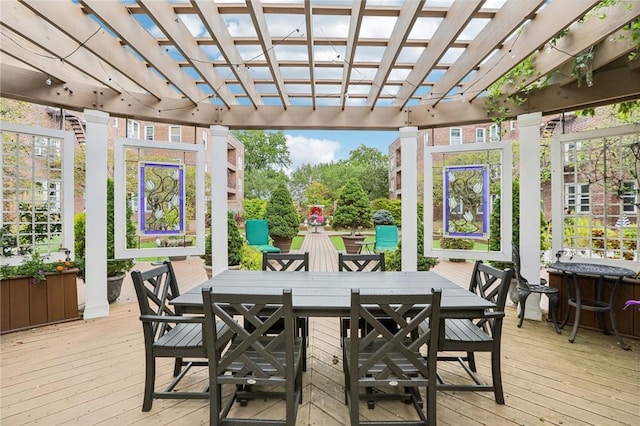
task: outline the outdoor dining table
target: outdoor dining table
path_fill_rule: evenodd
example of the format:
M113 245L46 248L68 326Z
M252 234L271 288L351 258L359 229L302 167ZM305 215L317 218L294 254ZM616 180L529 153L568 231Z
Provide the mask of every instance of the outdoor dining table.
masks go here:
M568 306L575 308L576 312L572 332L568 340L573 343L577 334L580 318L580 314L582 310L599 313L602 328L605 334L609 334L603 315L608 311L613 330L618 341L623 349L628 350L632 348L620 338L617 325L615 300L617 291L624 277L632 277L637 274L632 270L625 268L608 265L580 262L557 262L552 263L549 267L563 273L563 280L569 289ZM590 276L597 277L594 300L582 299L581 282L578 278L580 276ZM605 301L602 296L605 277L616 277L611 291L609 301ZM566 326L570 309L567 309L562 327ZM573 280L565 280L569 274ZM573 284L572 290L569 283Z
M322 317L335 317L350 316L350 296L352 287L360 289L361 293L394 294L410 294L430 292L432 288L442 290L441 315L445 318L463 318L472 315L480 315L487 309L495 307L493 303L482 298L434 272L385 272L365 273L343 272L287 272L277 273L265 271L242 271L228 270L221 273L189 290L170 302L182 313L202 313L202 288L212 287L214 292L239 294L272 293L281 293L284 288L292 290L293 313L297 316Z

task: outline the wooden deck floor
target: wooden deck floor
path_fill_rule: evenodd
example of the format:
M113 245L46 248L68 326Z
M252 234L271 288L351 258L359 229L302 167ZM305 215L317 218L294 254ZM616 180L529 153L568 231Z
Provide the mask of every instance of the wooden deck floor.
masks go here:
M156 400L150 413L142 413L141 408L144 377L144 349L138 309L130 282L128 282L119 301L111 306L110 317L60 324L1 336L0 367L0 422L2 426L29 424L60 425L125 425L138 424L195 425L208 423L208 402L203 400L182 401ZM521 330L516 327L515 308L508 307L503 339L503 377L507 405L496 405L490 393L438 392L438 425L635 425L640 424L640 341L629 341L635 350L627 353L618 347L614 337L582 329L573 345L567 341L568 331L558 336L548 322L527 321ZM298 412L297 425L342 425L348 423L348 411L343 402L343 379L337 319L311 319L310 332L309 368L304 377L305 384L304 401ZM310 251L312 270L336 270L336 255L326 234L308 234L302 249ZM182 287L187 288L205 280L200 258L190 258L186 261L174 263ZM375 410L362 409L363 415L371 419L414 416L409 406L392 402L378 404ZM283 412L284 403L276 401L251 401L248 406L234 409L236 414L251 417L266 411L276 415ZM471 264L442 261L435 270L464 286L470 274ZM185 386L201 386L207 382L206 371L197 373ZM480 376L489 378L489 360L481 355L478 361ZM169 364L160 362L158 384L168 378L171 372ZM456 370L441 363L438 368L450 377L456 376Z

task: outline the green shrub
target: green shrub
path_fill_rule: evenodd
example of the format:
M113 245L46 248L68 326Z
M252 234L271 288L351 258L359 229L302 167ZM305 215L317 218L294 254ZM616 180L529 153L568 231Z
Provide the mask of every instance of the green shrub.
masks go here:
M393 225L394 223L394 219L390 212L387 210L378 210L373 213L372 217L374 225Z
M232 212L228 212L228 266L236 265L240 264L242 256L242 248L244 241L239 231L237 223Z
M472 239L464 238L455 238L443 237L440 241L440 248L448 250L469 250L473 249L474 245L474 241Z
M250 247L246 242L241 249L241 255L240 270L262 270L262 252L255 248Z
M373 211L381 210L385 210L389 211L395 221L393 223L399 226L401 225L401 200L395 199L378 198L372 202L372 207ZM420 202L418 207L420 218L421 216L421 204Z
M262 219L264 218L267 202L267 200L263 200L258 198L252 199L243 199L243 208L242 219L246 221L250 219Z
M273 191L270 199L267 204L264 217L268 221L269 235L273 237L293 238L298 234L300 222L297 209L293 203L290 193L284 184L280 183Z
M434 267L439 262L436 258L424 256L424 233L423 224L420 218L418 218L417 243L417 271L427 271ZM400 240L397 249L391 252L387 252L385 256L385 266L388 271L401 271L401 248L402 240Z
M350 229L351 235L355 235L357 229L361 227L372 227L372 212L371 205L367 196L358 180L354 178L350 178L340 191L337 201L337 206L332 219L331 224L334 229Z

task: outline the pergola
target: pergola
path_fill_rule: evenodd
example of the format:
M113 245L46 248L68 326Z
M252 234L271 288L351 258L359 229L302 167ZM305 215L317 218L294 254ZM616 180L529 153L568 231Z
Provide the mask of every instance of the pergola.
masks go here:
M640 0L624 0L597 9L598 0L352 0L269 1L247 0L120 1L86 0L73 1L7 0L0 2L1 27L0 96L84 112L87 119L87 170L95 171L94 182L104 181L101 170L106 170L106 118L112 116L213 128L214 159L220 159L212 174L213 182L225 180L226 136L230 129L339 129L400 130L404 158L415 152L417 129L486 122L493 116L486 111L487 89L499 81L501 96L494 100L505 117L520 117L521 157L537 158L541 115L640 98L640 60L628 58L637 46L624 26L640 17ZM403 268L415 268L415 203L403 203ZM213 252L226 251L226 212L214 208L213 233L220 236ZM415 200L416 165L403 162L403 200ZM106 191L99 187L87 197L87 221L93 208L99 225ZM530 60L529 72L514 83L502 78L524 60ZM537 212L524 210L520 220L539 226ZM538 169L530 166L523 181L536 187ZM227 199L224 188L213 186L213 205ZM536 258L535 244L523 244L523 259ZM87 303L88 316L104 314L104 304L97 307ZM215 257L218 270L226 268L226 255ZM538 190L528 191L529 203L539 203ZM509 96L525 91L521 102L514 103ZM574 67L578 59L585 67ZM100 248L101 240L90 242Z

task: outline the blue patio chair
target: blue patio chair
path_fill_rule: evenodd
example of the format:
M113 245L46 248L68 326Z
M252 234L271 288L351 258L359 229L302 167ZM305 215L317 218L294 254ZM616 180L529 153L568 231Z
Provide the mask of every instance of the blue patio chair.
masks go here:
M249 245L263 252L279 253L280 249L270 244L268 230L268 224L267 220L262 220L250 219L245 222L245 226L246 238Z
M374 250L375 252L388 251L392 251L396 249L398 245L399 240L398 235L398 229L396 225L377 225L375 228L375 237Z

